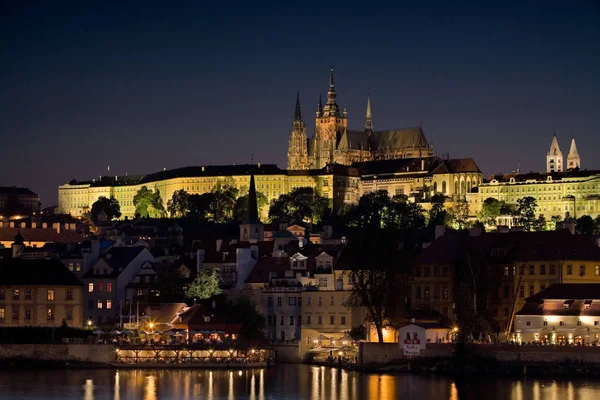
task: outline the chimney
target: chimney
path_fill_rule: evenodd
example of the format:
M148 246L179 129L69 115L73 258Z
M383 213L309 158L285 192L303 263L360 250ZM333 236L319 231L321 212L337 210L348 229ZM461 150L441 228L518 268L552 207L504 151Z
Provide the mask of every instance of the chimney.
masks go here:
M221 249L223 241L222 239L217 239L216 242L216 251L219 252L221 251Z
M444 225L436 225L435 228L435 240L439 239L441 237L445 234L446 228Z

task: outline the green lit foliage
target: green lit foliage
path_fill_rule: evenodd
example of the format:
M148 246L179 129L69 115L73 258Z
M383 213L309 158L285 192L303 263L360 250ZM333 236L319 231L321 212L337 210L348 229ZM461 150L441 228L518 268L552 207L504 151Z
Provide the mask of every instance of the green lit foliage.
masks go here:
M234 207L233 214L233 219L239 221L243 221L247 218L248 214L248 190L249 189L245 188L245 194L237 199ZM262 214L262 210L268 205L268 200L266 196L262 193L257 191L256 194L257 200L258 212L259 218Z
M438 194L433 195L431 199L432 206L429 211L428 220L428 225L431 226L443 225L445 221L447 214L444 205L447 197L442 194L436 193Z
M238 189L228 184L222 184L218 181L211 193L212 197L208 205L208 209L209 219L218 223L223 223L231 221L233 217L233 213L238 195Z
M419 229L424 227L425 221L422 210L419 204L408 202L406 197L400 195L390 198L386 190L380 190L373 192L367 193L360 198L356 212L358 225L364 228L399 230L406 229Z
M190 206L189 201L189 195L183 188L174 192L171 199L167 203L167 210L171 218L183 217L187 215L189 211Z
M206 299L222 293L220 286L220 281L217 268L205 268L201 270L184 295L188 298L201 299Z
M467 200L460 200L455 202L453 206L449 209L448 214L446 220L448 225L452 225L459 229L463 229L468 227L469 207Z
M108 221L119 218L121 215L119 202L113 197L108 198L104 196L100 196L92 205L90 213L91 213L91 219L94 224L97 224L99 214L103 211L106 213Z
M534 227L537 204L535 198L530 196L518 199L517 204L518 204L515 217L518 225L523 226L526 231L530 231Z
M548 223L549 230L556 230L557 225L560 221L561 223L561 217L555 215L551 217L549 224Z
M533 223L532 228L534 231L538 232L547 230L547 222L545 216L542 214L540 214L537 219L535 219Z
M143 185L133 198L133 203L135 207L135 214L141 217L158 218L163 218L166 214L163 202L158 189L154 191Z
M510 210L504 201L501 201L494 198L488 198L483 202L481 210L477 213L477 217L479 221L486 225L493 226L497 225L497 217L501 215L510 214Z
M321 196L315 189L308 187L294 188L289 194L283 194L277 199L272 202L269 211L269 217L271 221L289 221L318 223L325 212L329 205L329 200Z

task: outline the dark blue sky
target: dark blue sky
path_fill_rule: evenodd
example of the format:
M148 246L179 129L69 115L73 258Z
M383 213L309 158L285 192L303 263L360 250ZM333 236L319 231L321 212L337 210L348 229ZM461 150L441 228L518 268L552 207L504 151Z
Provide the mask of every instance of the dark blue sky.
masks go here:
M246 163L253 153L255 161L285 166L288 134L291 127L296 91L300 91L303 115L310 135L314 129L314 113L319 94L326 94L329 65L335 68L339 105L348 107L350 127L362 128L367 90L371 90L375 129L421 126L438 153L449 152L451 157L474 157L484 174L513 171L520 162L522 171L542 170L554 130L566 157L571 136L575 133L584 169L600 168L600 2L592 0L559 1L437 2L344 3L322 2L271 3L189 2L176 7L167 2L36 2L19 0L0 4L0 131L3 139L0 185L23 185L39 193L45 206L56 204L57 186L75 177L85 179L108 174L141 173L188 165Z

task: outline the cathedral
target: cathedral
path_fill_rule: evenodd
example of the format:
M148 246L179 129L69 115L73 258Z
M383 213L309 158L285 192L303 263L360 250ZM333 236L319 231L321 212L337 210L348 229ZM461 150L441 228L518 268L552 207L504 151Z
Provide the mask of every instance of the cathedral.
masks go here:
M348 130L347 110L340 111L336 98L333 70L332 68L329 81L329 87L326 104L323 106L320 98L317 109L314 136L309 139L306 133L306 127L303 121L300 106L299 94L297 94L295 111L292 129L289 136L287 169L294 170L321 169L329 164L349 165L355 162L390 159L429 157L434 155L433 148L429 144L421 128L398 129L378 131L374 130L371 111L370 96L367 102L364 130Z

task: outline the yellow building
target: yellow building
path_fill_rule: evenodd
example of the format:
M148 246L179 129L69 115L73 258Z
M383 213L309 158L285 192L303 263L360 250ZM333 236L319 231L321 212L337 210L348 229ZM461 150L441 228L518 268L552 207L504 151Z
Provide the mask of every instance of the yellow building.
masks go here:
M83 284L56 259L41 259L27 260L16 258L3 261L0 267L0 326L10 327L15 326L60 327L64 321L68 326L83 328L82 304Z
M481 208L482 203L488 198L494 198L505 202L510 206L517 208L518 199L530 196L536 199L538 207L536 212L543 215L549 221L554 215L562 219L567 214L575 219L587 214L593 218L600 216L600 171L589 171L571 170L564 172L555 172L520 174L518 173L492 176L479 186L477 193L472 193L469 197L471 215L475 215Z
M312 187L331 202L334 208L338 208L345 204L357 204L362 195L372 191L387 190L390 195L404 194L412 201L423 202L423 208L427 210L431 196L439 192L452 200L464 199L467 193L482 182L482 174L472 158L445 160L436 157L356 162L352 166L330 165L318 170L282 170L274 165L234 165L187 167L140 176L104 177L90 181L72 181L59 187L58 194L58 212L80 217L100 196L115 197L121 206L122 218L133 218L135 213L133 198L143 186L159 190L164 203L170 199L175 191L182 189L191 194L202 194L212 191L218 183L235 186L243 194L249 187L250 175L254 173L256 190L264 194L269 202L299 187ZM262 211L262 218L267 218L266 206Z

